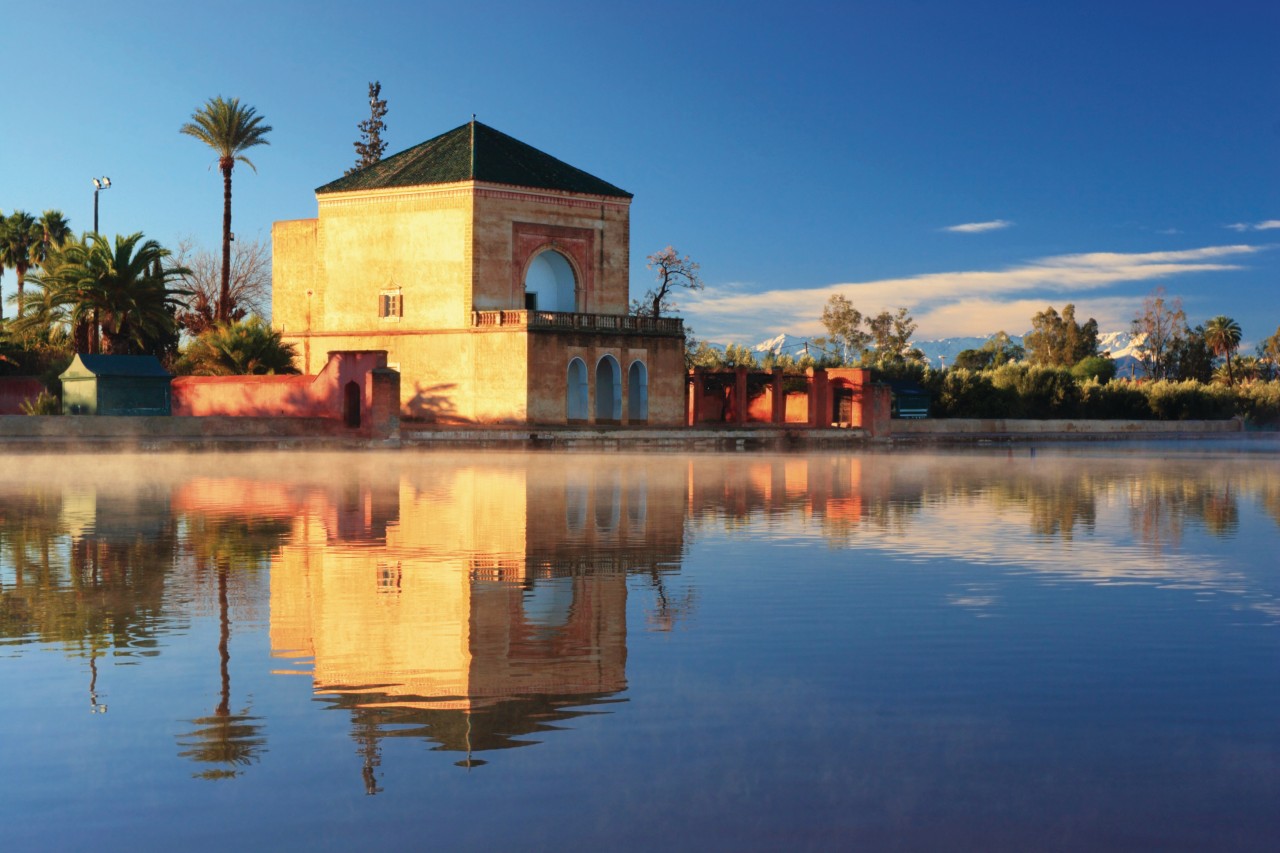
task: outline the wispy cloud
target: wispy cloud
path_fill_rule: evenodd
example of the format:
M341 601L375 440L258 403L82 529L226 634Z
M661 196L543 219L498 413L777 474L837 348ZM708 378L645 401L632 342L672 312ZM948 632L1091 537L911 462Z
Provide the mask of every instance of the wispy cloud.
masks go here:
M1260 231L1280 229L1280 220L1274 219L1253 223L1247 223L1241 222L1230 224L1225 227L1238 232Z
M1014 225L1012 221L1000 219L985 221L960 224L946 227L941 230L954 233L980 233L995 230L1005 229Z
M1091 299L1086 295L1118 284L1164 280L1178 275L1243 269L1235 260L1267 249L1248 245L1227 245L1176 251L1140 253L1087 253L1051 256L1000 269L943 272L872 281L834 284L817 288L748 292L744 286L712 287L683 299L684 312L700 338L746 342L784 332L799 335L821 335L824 331L819 320L823 306L831 295L842 294L865 313L906 306L918 323L918 339L987 334L1001 328L1015 334L1027 330L1032 315L1052 300L1065 296L1076 304L1078 313L1097 318L1102 328L1125 328L1142 299L1099 294Z

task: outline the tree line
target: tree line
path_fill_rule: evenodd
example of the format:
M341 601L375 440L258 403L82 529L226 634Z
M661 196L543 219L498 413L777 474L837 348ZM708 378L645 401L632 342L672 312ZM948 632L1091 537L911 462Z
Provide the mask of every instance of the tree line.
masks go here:
M1100 346L1097 320L1077 318L1075 305L1049 306L1031 317L1031 329L1019 343L1002 330L991 336L982 346L958 352L951 365L935 369L910 341L917 325L906 308L865 315L840 294L830 296L820 318L827 335L806 341L802 353L757 352L733 343L722 350L690 337L686 350L687 366L711 369L742 366L759 369L803 370L807 368L868 367L881 379L913 381L932 393L933 416L1004 418L1205 419L1241 416L1257 421L1280 421L1280 328L1259 345L1255 355L1240 355L1242 329L1236 320L1220 314L1192 328L1179 300L1156 290L1145 301L1130 325L1141 375L1117 376L1117 364Z

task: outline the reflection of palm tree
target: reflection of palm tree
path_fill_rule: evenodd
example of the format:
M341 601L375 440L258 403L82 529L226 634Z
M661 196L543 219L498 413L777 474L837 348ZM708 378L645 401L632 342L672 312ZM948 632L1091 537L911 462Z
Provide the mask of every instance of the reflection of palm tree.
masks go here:
M222 558L216 564L220 618L219 647L221 686L220 701L212 716L197 718L190 721L201 728L181 736L189 740L179 741L179 745L187 748L178 755L200 762L218 765L195 775L200 778L215 780L236 777L236 767L246 766L256 762L265 742L258 719L243 712L234 716L230 709L230 692L229 650L230 628L228 581L229 562Z
M256 762L266 743L259 717L250 716L246 709L237 714L231 712L229 575L233 564L252 571L265 565L271 552L277 548L290 529L286 521L274 518L258 519L236 516L221 517L213 515L195 514L186 518L185 534L199 566L212 566L216 578L219 615L219 645L220 691L219 702L212 715L191 720L199 728L182 736L179 745L186 748L179 755L216 766L195 775L208 779L234 778L240 768Z
M382 792L382 788L377 785L376 769L381 763L381 751L379 743L380 734L375 716L366 715L362 718L358 717L355 722L357 731L354 736L360 745L360 753L363 758L362 774L367 795L375 795Z
M648 616L648 621L659 631L671 631L677 622L691 614L694 608L696 598L694 590L690 589L678 600L673 600L667 591L663 573L656 564L650 567L650 581L656 595L655 608Z

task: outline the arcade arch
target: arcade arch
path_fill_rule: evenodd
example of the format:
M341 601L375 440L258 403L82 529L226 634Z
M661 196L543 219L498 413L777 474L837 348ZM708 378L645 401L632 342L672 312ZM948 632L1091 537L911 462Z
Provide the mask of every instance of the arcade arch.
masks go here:
M608 421L617 422L621 420L621 376L619 363L612 355L606 354L598 362L596 367L595 388L596 400L595 417L597 422Z

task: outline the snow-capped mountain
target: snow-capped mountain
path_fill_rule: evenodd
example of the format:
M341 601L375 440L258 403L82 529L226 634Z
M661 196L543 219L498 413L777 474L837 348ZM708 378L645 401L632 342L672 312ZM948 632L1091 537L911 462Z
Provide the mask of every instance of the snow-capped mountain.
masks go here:
M931 340L922 340L913 341L912 345L923 352L929 364L935 368L944 367L953 363L956 355L962 351L970 349L980 349L991 337L991 335L980 337L960 337ZM1022 336L1010 335L1010 341L1021 346Z

